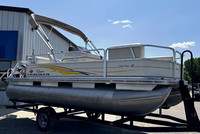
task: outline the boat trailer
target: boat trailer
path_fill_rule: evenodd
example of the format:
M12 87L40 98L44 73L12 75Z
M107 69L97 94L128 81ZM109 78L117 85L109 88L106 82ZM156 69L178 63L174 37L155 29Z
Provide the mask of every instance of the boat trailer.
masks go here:
M139 131L146 132L200 132L200 123L194 104L196 102L200 102L200 96L199 94L195 94L194 91L193 85L194 75L193 74L192 76L192 90L190 94L190 92L187 86L188 85L184 85L183 76L183 57L184 53L189 52L191 55L191 67L192 75L193 73L193 56L191 51L187 50L181 54L181 79L179 83L181 95L183 101L186 120L181 119L174 117L170 115L163 115L162 112L162 108L159 109L159 114L153 113L150 114L145 117L144 116L140 117L133 117L119 116L120 118L113 121L106 120L106 114L104 113L90 112L77 109L64 109L64 112L56 113L54 109L50 106L39 108L41 104L27 103L29 104L19 105L15 101L12 106L7 106L7 108L10 108L22 110L33 112L37 114L36 119L37 124L38 128L42 131L47 131L51 129L52 129L55 124L55 121L63 117L70 119L83 121L118 127L123 128ZM154 124L159 125L159 127L147 127L139 126L135 125L135 122L140 122ZM79 116L83 114L86 113L87 117ZM167 121L167 120L171 120L172 121Z

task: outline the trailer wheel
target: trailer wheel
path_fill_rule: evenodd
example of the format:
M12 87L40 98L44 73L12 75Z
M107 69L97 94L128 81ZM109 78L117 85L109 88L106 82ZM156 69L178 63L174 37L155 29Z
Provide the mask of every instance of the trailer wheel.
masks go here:
M54 109L50 107L46 107L44 108L40 108L38 112L37 111L37 115L36 119L37 125L39 129L39 130L43 131L47 131L52 129L54 127L56 119L56 113Z
M94 119L98 119L99 118L101 114L96 112L88 112L87 110L86 114L88 118Z

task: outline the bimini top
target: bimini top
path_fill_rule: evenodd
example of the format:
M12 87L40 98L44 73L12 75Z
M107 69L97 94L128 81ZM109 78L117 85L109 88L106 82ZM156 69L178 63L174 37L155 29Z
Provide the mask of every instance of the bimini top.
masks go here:
M85 34L81 31L78 29L74 27L69 25L57 20L43 16L35 14L31 14L31 20L30 22L33 28L37 28L37 24L44 24L46 25L55 26L64 30L71 33L76 35L80 37L86 42L90 41L89 40Z

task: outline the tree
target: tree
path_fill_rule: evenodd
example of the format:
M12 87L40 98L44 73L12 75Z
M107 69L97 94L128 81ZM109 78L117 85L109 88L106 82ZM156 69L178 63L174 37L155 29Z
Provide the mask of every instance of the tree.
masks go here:
M196 83L200 83L200 58L194 58L193 61L193 66L194 70L193 73L194 77L194 81L192 82ZM184 63L184 79L190 82L191 82L191 81L192 77L191 79L192 74L191 65L191 61L190 60L186 60Z

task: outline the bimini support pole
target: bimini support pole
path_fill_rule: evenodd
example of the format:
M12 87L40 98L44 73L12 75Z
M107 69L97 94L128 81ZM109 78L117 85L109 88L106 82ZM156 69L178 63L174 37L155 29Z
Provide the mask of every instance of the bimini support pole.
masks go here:
M88 40L87 39L86 44L92 49L96 51L94 51L97 55L101 56L100 52L99 51L96 47L92 41Z
M30 23L32 27L33 33L34 34L35 34L34 30L36 30L36 31L40 37L44 42L49 49L50 50L50 54L52 58L54 61L55 62L56 62L56 58L54 54L54 50L50 42L49 43L49 38L48 37L42 28L35 20L31 14L31 16L29 20ZM33 46L34 48L33 49L35 49L35 42L32 43L34 43ZM34 50L33 51L32 53L34 53Z

